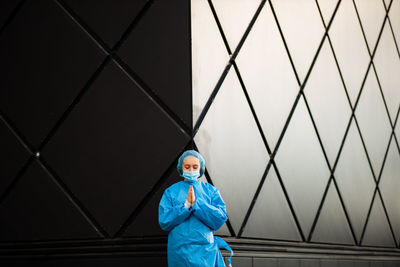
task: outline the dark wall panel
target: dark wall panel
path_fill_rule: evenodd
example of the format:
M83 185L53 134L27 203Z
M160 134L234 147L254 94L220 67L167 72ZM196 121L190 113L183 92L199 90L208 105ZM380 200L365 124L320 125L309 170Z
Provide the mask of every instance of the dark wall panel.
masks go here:
M178 178L176 171L171 174L171 166L176 166L176 159L190 141L189 130L191 126L190 35L189 3L185 1L173 2L141 0L137 1L113 0L91 1L28 0L24 1L5 1L1 2L0 27L0 141L2 152L1 160L6 165L0 169L0 218L1 239L8 241L50 240L111 238L119 232L135 236L144 236L140 229L144 226L148 227L147 235L165 234L158 227L156 208L163 189ZM24 169L29 157L35 155L36 159Z
M158 222L158 206L162 196L166 188L177 182L181 180L177 172L175 169L162 186L151 198L151 199L144 208L140 212L126 231L124 236L151 236L166 235L169 233L164 231L160 228Z
M187 126L191 127L192 113L187 111L191 109L191 80L190 55L191 51L190 42L190 23L188 23L189 15L189 1L185 0L159 0L155 2L143 16L126 41L118 52L121 57L140 78L185 122ZM185 64L175 64L176 59Z
M133 1L129 0L117 0L113 1L105 0L87 0L83 1L79 0L63 0L82 20L82 22L87 24L111 49L120 39L129 26L140 12L143 7L148 1L144 0L137 0Z
M5 24L10 17L11 15L17 7L20 1L14 0L3 0L1 1L0 2L0 29L4 27L5 25Z
M67 267L71 266L78 267L121 267L144 266L150 266L148 267L157 266L167 266L167 259L164 257L133 257L107 258L99 257L94 259L93 258L83 259L49 259L45 260L41 259L32 260L26 260L12 261L14 260L2 261L0 259L0 263L2 266L13 267L27 267L25 266L34 267Z
M37 148L57 121L104 59L105 54L54 1L46 0L26 1L14 18L0 35L0 108L30 144Z
M29 153L23 146L9 128L4 121L0 119L0 149L1 147L0 156L1 167L0 170L0 195L5 191L22 167L29 157Z
M14 188L0 206L0 241L25 241L34 240L38 241L51 240L68 239L99 238L99 235L79 210L74 205L59 186L54 181L43 167L36 161L34 161L19 180Z
M165 115L115 62L111 61L104 69L45 148L43 154L46 161L77 196L111 236L115 234L123 223L145 195L163 174L189 140L170 118Z

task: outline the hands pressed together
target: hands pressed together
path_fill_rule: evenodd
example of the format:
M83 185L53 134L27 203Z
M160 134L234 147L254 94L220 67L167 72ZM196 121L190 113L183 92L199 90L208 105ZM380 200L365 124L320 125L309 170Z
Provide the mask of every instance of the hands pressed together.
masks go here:
M188 191L187 200L192 206L195 202L195 196L194 192L193 187L191 184Z

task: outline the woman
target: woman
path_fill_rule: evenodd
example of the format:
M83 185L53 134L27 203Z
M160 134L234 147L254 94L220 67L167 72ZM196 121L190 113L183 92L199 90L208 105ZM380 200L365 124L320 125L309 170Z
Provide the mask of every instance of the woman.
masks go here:
M204 174L205 168L205 162L202 156L197 152L193 150L188 150L182 154L178 161L177 170L184 180L174 184L165 190L159 205L159 224L164 231L169 231L168 240L168 264L170 267L189 266L197 266L201 267L210 266L225 266L219 247L223 247L231 251L227 243L217 236L214 237L214 231L218 230L227 220L225 204L219 192L219 190L210 184L197 180Z

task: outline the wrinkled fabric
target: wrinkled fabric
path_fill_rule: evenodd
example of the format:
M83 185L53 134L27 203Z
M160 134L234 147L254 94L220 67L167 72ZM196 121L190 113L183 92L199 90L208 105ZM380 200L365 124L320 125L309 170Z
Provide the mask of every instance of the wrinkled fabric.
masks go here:
M232 267L231 260L231 259L234 254L233 250L230 247L226 241L225 241L221 238L217 236L215 236L215 239L214 239L217 244L219 248L222 248L227 250L230 251L230 256L227 260L229 264L229 267Z
M203 175L205 171L205 161L203 157L202 157L200 153L194 150L188 150L183 153L182 154L178 160L177 169L180 175L182 176L183 174L182 166L185 159L189 157L194 157L200 160L200 175L199 177L203 176Z
M165 190L159 205L159 224L164 231L169 231L168 238L168 266L173 267L192 267L225 266L224 261L218 246L217 240L214 240L214 231L218 230L227 220L225 204L217 188L208 183L200 181L191 182L187 181L182 181L174 184ZM192 207L188 209L184 206L190 185L194 186L195 202Z

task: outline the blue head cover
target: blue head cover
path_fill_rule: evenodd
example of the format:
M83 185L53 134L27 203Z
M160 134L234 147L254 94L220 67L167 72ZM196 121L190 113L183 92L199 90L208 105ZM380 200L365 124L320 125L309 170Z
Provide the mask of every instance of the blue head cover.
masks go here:
M194 157L200 160L200 177L204 174L205 168L205 161L203 157L202 157L200 153L194 150L187 150L181 155L178 161L177 168L178 172L182 177L183 173L182 166L185 159L189 157Z

